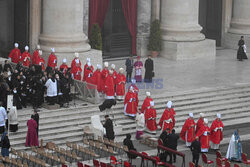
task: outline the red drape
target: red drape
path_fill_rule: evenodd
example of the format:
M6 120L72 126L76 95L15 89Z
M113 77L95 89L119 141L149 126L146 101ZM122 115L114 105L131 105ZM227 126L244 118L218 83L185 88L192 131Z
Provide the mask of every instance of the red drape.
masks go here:
M98 24L102 29L102 25L103 26L106 15L109 5L110 0L89 0L89 27L88 31L90 32L91 28L93 24Z
M136 42L137 26L137 0L122 0L122 5L123 11L128 27L129 30L132 38L132 54L135 55L136 55Z

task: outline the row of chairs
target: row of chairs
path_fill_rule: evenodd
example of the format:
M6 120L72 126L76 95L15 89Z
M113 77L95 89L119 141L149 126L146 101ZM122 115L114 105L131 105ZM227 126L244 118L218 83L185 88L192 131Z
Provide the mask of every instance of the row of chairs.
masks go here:
M227 158L223 157L222 156L220 151L216 151L216 166L219 167L231 167L231 164ZM207 155L203 153L202 155L202 159L203 165L209 166L210 165L214 164L214 161L210 160L208 160ZM247 154L243 153L241 154L242 156L242 160L243 164L248 165L250 164L250 160L247 159ZM239 165L238 164L234 164L234 167L239 167ZM190 163L189 162L189 166L192 167L193 167L192 165L194 164Z
M24 167L28 167L28 164L27 163L23 164L20 159L12 158L11 159L8 157L4 157L0 156L0 161L4 162L5 163L9 165L7 166L11 166ZM6 166L2 163L1 162L0 167L3 167Z
M158 144L160 144L156 142L159 140L154 140L150 137L146 137L139 141L140 143L146 145L150 147L154 147L153 148L157 147Z
M18 158L17 159L17 165L15 165L15 160L14 162L13 160L14 164L12 163L15 167L16 166L20 167L23 166L23 167L30 166L37 166L44 167L48 166L44 160L43 162L43 160L33 156L34 155L28 154L26 152L18 151L14 150L16 149L11 148L11 152L13 156L20 157ZM11 160L14 159L12 156Z

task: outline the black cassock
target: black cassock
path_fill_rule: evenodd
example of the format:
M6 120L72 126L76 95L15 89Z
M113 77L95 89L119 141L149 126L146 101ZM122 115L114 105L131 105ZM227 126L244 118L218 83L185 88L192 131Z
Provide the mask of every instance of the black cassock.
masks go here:
M152 77L155 77L153 75L154 67L153 60L149 58L145 61L145 74L144 81L147 82L152 82Z
M240 60L244 59L248 59L246 53L244 51L244 47L245 43L244 40L240 39L242 40L239 40L238 45L239 47L237 53L237 59Z
M104 136L110 140L114 140L115 136L114 137L113 123L111 119L107 119L104 125L103 126L106 130L106 136Z

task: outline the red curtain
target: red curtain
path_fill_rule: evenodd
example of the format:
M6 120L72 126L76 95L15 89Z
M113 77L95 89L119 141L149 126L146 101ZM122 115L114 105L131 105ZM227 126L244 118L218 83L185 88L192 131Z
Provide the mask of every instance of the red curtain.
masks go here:
M103 26L107 11L109 6L109 1L111 0L89 0L89 28L88 30L90 35L90 31L91 29L93 24L98 24L102 29L102 25Z
M127 22L128 28L130 32L132 39L132 54L135 55L136 55L136 42L137 26L137 0L122 0L122 7L126 22Z

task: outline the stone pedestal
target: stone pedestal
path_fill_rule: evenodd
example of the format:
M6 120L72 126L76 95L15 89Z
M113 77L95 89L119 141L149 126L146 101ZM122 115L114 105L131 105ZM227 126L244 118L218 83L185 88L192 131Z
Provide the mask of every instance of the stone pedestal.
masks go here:
M138 3L138 12L137 35L137 55L144 57L147 56L148 52L147 48L150 31L151 17L151 0L139 0Z
M233 3L233 13L231 21L229 31L228 29L228 33L225 34L225 46L229 48L237 49L238 47L238 41L239 41L241 36L243 35L245 37L245 41L249 48L250 46L250 1L248 0L234 0Z
M215 58L215 41L209 40L205 40L205 36L201 33L202 27L198 23L198 16L199 0L190 0L186 1L180 0L163 0L161 6L161 26L163 37L163 49L161 52L161 56L171 59L178 60L200 58L200 57L204 58L204 56L210 58Z
M93 64L93 57L91 57L89 52L92 52L90 46L87 42L88 42L88 38L83 32L83 11L84 5L83 0L43 0L43 16L42 33L39 38L40 44L43 51L43 55L47 57L51 51L50 48L55 48L56 54L58 58L58 67L61 63L63 58L67 58L68 62L68 65L70 65L70 61L73 57L75 52L79 52L82 63L85 64L86 60L83 55L88 55L92 60ZM99 62L103 61L102 60L101 54L98 53L95 58Z

